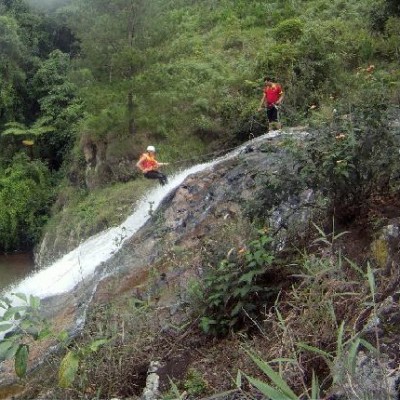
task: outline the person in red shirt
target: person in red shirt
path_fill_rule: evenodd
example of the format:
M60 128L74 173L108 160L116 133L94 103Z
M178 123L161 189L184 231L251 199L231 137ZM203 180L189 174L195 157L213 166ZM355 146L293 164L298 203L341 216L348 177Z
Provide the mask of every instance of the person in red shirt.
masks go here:
M166 175L162 173L158 170L159 166L168 165L168 163L161 163L156 160L155 157L156 150L155 150L154 146L148 146L145 153L142 154L139 160L135 165L142 171L144 176L149 179L158 179L161 185L165 185L168 181Z
M266 109L267 117L269 125L273 125L279 127L280 129L280 125L278 121L278 110L277 106L281 104L284 96L282 88L280 84L273 82L270 78L267 77L264 79L265 85L259 109L261 112L263 105Z

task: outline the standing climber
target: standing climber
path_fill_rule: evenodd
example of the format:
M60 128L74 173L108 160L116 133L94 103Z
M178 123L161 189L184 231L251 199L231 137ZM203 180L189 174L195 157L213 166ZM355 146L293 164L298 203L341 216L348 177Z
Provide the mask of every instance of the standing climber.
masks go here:
M270 127L280 129L281 125L278 121L278 107L281 103L284 96L282 88L280 84L273 82L271 78L265 77L264 80L265 85L264 87L263 94L260 105L259 110L260 112L264 106L266 108L266 112L268 121Z
M156 151L154 146L148 146L145 153L142 154L139 160L136 165L143 173L146 178L151 179L158 179L161 185L164 185L168 183L167 176L159 171L157 170L161 166L168 165L168 163L160 163L155 159L155 155Z

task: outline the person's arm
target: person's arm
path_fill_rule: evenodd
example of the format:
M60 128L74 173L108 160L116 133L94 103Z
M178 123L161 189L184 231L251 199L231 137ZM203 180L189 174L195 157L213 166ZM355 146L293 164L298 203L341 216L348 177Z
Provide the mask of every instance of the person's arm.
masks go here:
M281 90L280 95L276 103L274 104L279 105L282 103L284 96L284 94L282 88L279 90Z
M143 160L144 162L145 157L142 155L139 160L136 164L136 167L140 169L143 173L148 172L148 169L147 169L142 166Z
M265 94L264 92L260 103L260 105L258 111L261 111L263 106L265 103Z

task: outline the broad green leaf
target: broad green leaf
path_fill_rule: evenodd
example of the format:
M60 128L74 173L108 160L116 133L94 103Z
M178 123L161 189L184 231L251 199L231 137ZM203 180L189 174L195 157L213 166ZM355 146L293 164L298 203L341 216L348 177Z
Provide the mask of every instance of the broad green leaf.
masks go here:
M221 293L218 293L211 295L208 297L208 301L220 300L222 299L222 295Z
M257 270L252 270L242 275L238 281L239 283L241 282L245 282L249 284L251 283L254 277L258 272Z
M279 374L273 370L271 366L266 362L258 358L250 353L248 353L249 355L256 364L271 380L275 385L284 395L288 396L288 399L298 399L297 395L296 395Z
M271 400L298 400L298 396L294 395L294 397L285 395L284 393L280 391L268 384L260 380L246 375L246 377L252 385L259 389L262 394L266 396Z
M16 353L15 358L15 371L18 377L23 378L26 374L28 360L29 352L29 348L27 345L23 344L21 345L20 345Z
M344 328L344 322L343 320L339 327L338 331L337 340L337 344L336 357L341 357L341 355L343 351L343 346Z
M239 297L240 296L242 298L247 295L250 290L250 286L245 286L241 288L236 288L233 293L234 298L235 297Z
M15 307L11 307L4 313L3 318L5 320L15 317L21 312L19 311L24 311L26 310L26 306L17 306Z
M372 345L372 344L367 341L363 339L360 339L360 344L361 344L365 347L370 351L373 353L378 354L378 349Z
M347 359L348 366L350 371L351 375L354 375L356 366L356 360L358 348L360 343L360 339L357 339L351 344Z
M15 343L11 340L4 340L0 342L0 361L7 359L6 357L7 353L14 344Z
M40 306L40 298L36 296L30 295L29 302L30 306L35 309L38 309Z
M28 303L27 296L23 293L13 293L13 295L19 298L25 302L26 303Z
M318 378L315 374L315 372L313 369L312 378L312 382L311 395L311 399L319 399L320 397L320 391Z
M304 349L320 355L323 356L325 361L326 361L330 368L333 368L332 361L333 358L332 355L318 348L308 345L304 343L300 342L301 343L297 343L297 346Z
M8 330L9 329L13 327L13 324L8 324L10 323L1 324L0 322L0 332L3 332Z
M238 370L235 383L237 388L241 388L242 384L242 375L240 370Z
M12 359L15 355L18 349L18 345L12 340L5 340L1 342L0 343L0 362L8 359Z
M61 363L58 375L58 380L59 386L63 388L67 388L72 385L76 375L79 365L79 358L75 352L69 351L63 359Z
M101 346L107 343L108 341L108 339L100 339L92 342L89 346L89 347L92 352L96 352L99 348Z
M21 321L21 324L20 322L19 326L23 331L28 331L34 327L34 322L28 319Z
M240 300L233 309L230 314L230 316L234 317L235 315L236 317L242 308L243 306L243 304Z

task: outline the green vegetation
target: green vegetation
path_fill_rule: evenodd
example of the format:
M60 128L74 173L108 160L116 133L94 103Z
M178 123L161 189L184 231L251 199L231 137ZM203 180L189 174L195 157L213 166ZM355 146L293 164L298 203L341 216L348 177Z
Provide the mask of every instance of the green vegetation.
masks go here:
M57 185L61 179L58 172L75 140L75 124L82 114L76 95L76 87L68 81L67 75L70 62L69 52L74 37L58 18L31 11L26 1L0 1L0 52L2 60L0 71L0 169L2 183L0 190L3 205L0 220L0 251L10 251L31 248L40 240L43 224L48 220L51 203L57 198ZM24 152L28 155L30 160L24 159Z
M194 158L218 147L230 147L248 136L248 121L254 117L261 94L263 76L268 74L281 82L285 90L285 101L282 117L286 125L308 122L319 125L331 117L334 108L338 118L357 113L357 104L369 103L376 117L382 105L399 104L398 58L399 54L399 11L396 2L385 0L372 4L368 1L286 1L278 2L225 0L217 2L209 0L196 4L191 1L144 0L86 1L79 0L42 2L39 9L29 7L39 5L34 1L1 1L0 39L2 62L0 73L0 164L7 168L16 153L27 151L30 157L45 162L53 176L52 185L61 194L66 185L79 192L87 184L82 150L91 147L104 166L96 171L89 189L135 178L134 171L120 171L119 161L135 159L149 142L156 144L164 158L170 161ZM348 174L353 165L345 159L332 173ZM33 146L23 148L18 139L34 140ZM27 247L27 242L13 243L14 248Z
M257 176L263 189L249 204L246 223L254 230L263 226L272 208L308 187L321 193L325 226L326 213L342 224L356 220L377 197L398 196L400 164L398 160L399 136L390 119L398 110L400 99L400 11L397 0L380 0L372 4L369 0L284 0L277 2L261 0L179 0L77 0L48 2L58 13L30 9L24 0L0 0L0 203L0 251L9 251L34 247L45 232L54 237L80 240L120 222L153 183L138 178L131 164L149 142L160 148L160 158L172 163L171 172L183 160L191 162L203 154L234 146L250 134L249 121L254 121L261 95L263 75L270 75L282 84L286 93L282 113L283 125L307 124L312 134L305 141L285 140L281 144L292 160L280 170ZM245 392L242 375L269 398L317 398L327 393L333 385L355 382L356 354L361 347L380 359L379 334L366 341L358 326L364 313L377 318L376 297L388 288L387 277L376 280L373 264L357 264L343 256L339 244L343 235L330 228L330 236L317 226L318 238L284 259L277 259L273 234L264 230L236 246L236 226L220 232L221 238L199 250L198 261L204 272L201 282L196 284L189 324L164 327L170 336L151 326L150 315L159 317L157 307L129 294L117 304L107 303L89 317L90 329L73 343L65 343L69 350L56 361L60 367L58 397L69 396L62 391L68 387L76 398L139 394L141 374L138 364L158 355L151 350L159 334L165 341L156 349L167 358L196 327L216 337L249 339L262 344L249 355L260 371L251 371L250 362L241 366L236 385ZM6 311L2 321L3 330L11 327L10 319L20 320L22 332L14 329L0 344L0 359L14 359L17 376L25 376L30 339L42 338L42 320L38 320L36 298L24 299L26 305L15 309L7 299L0 304ZM211 391L206 367L199 364L172 385L175 397L181 398L180 390L195 396ZM165 269L190 265L193 255L176 247ZM237 366L238 355L229 366L231 374ZM272 145L262 151L274 152ZM271 335L279 337L272 345ZM208 258L201 251L212 253ZM289 289L282 282L293 284Z
M29 297L22 293L14 293L12 298L0 297L0 307L2 314L0 317L0 332L5 333L4 337L0 340L0 362L10 359L14 361L14 367L16 375L20 378L25 378L27 373L30 348L32 341L36 341L43 340L54 334L48 320L41 315L40 300L38 297L30 295ZM72 385L77 373L80 364L91 354L96 352L100 347L109 341L106 339L98 339L93 341L86 346L67 351L60 364L58 375L58 383L60 387L66 388ZM57 341L67 349L70 341L67 332L61 332L57 337Z
M144 384L141 369L145 360L147 364L156 357L168 361L172 350L177 353L187 335L191 339L184 345L189 347L199 334L192 330L199 319L199 313L214 319L207 333L220 336L230 331L229 337L240 337L241 349L230 348L228 344L224 351L232 358L229 365L217 366L231 371L231 376L239 370L236 380L237 389L245 398L254 394L255 389L272 399L320 398L336 387L352 395L356 393L361 398L370 398L366 388L358 380L357 354L361 349L379 363L384 358L376 325L374 335L366 340L366 333L356 328L359 317L370 310L373 320L378 320L377 294L385 290L385 281L378 282L375 270L368 264L365 269L342 256L340 250L341 240L345 239L347 232L326 234L317 226L317 235L313 243L318 246L314 254L305 253L293 260L292 267L297 270L293 284L282 289L273 300L261 294L270 283L264 278L275 258L271 257L270 238L260 231L258 239L250 242L247 251L242 253L242 259L247 261L247 277L241 272L246 263L237 264L237 273L233 267L229 274L213 271L215 282L211 285L210 274L206 275L203 300L206 307L198 308L198 298L193 305L193 312L188 322L178 326L168 325L168 332L165 336L158 329L154 330L152 316L158 320L159 308L150 296L146 302L129 294L96 306L89 317L83 336L72 341L65 334L58 337L63 349L49 363L49 379L54 382L55 370L58 375L58 388L52 387L54 397L81 398L88 396L108 397L116 393L140 394ZM168 399L205 396L214 393L207 365L216 350L206 344L198 351L206 365L194 364L178 377L170 376L170 389L166 389L163 398ZM25 354L14 351L21 346L28 351L26 339L30 334L40 340L39 328L43 322L24 316L23 332L17 332L0 342L0 349L7 358L15 358L17 374L25 373L27 364ZM24 307L8 308L3 327L7 330L10 317L23 312ZM226 305L216 304L214 300L220 300L222 289L231 290L232 295L225 294ZM234 287L226 288L230 281L246 291L240 296L234 296ZM229 313L235 301L242 304L243 314ZM235 351L243 354L244 359L233 358ZM181 263L178 252L173 259L177 265ZM379 387L387 391L387 382L382 381ZM114 289L112 281L108 289L111 293ZM240 317L248 322L238 323ZM262 267L264 276L257 271ZM274 276L282 272L275 269ZM157 291L156 296L162 295L162 291ZM252 360L258 369L252 368ZM218 370L218 382L222 379ZM158 271L153 271L155 280Z
M101 346L105 345L109 341L106 339L99 339L93 341L84 347L78 348L75 350L69 350L64 357L61 362L60 367L58 374L58 385L62 388L66 388L70 387L73 383L77 375L80 364L84 363L87 357L93 353L96 353Z
M96 189L88 193L85 189L78 191L68 186L61 192L53 206L53 212L55 215L45 226L46 232L51 236L57 236L64 239L63 242L68 243L70 248L72 248L88 237L98 232L119 224L123 222L128 214L132 211L141 198L151 186L151 182L143 179L139 181L126 183L117 183L111 186ZM73 226L73 231L66 229L64 225ZM109 206L113 203L113 207ZM63 212L57 212L63 210Z
M171 380L170 382L171 388L168 393L165 393L162 398L164 400L184 400L187 396L192 397L199 398L206 392L207 388L207 383L198 371L194 369L189 369L187 373L186 379L182 382L178 382L177 384Z
M0 307L2 314L0 317L0 331L2 334L6 333L0 343L0 362L10 359L14 360L15 373L19 378L24 378L27 372L29 351L32 340L41 340L48 336L50 332L48 321L41 316L40 311L40 299L31 295L28 298L25 294L19 293L14 293L12 299L8 298L0 298Z
M42 161L37 160L33 161L23 154L16 154L8 167L4 169L0 169L1 173L0 180L0 201L2 205L0 212L0 250L6 250L20 249L22 245L27 246L32 246L40 237L41 228L48 218L48 213L53 197L50 173Z
M321 235L315 242L321 242L330 251L329 256L334 255L334 261L321 257L316 258L307 254L302 263L304 282L293 290L288 299L276 303L273 326L283 335L282 344L289 344L278 357L267 362L263 360L252 351L244 350L263 374L263 379L253 377L239 370L236 382L238 389L245 392L243 376L262 393L272 400L284 398L296 400L300 397L311 400L319 398L332 388L339 388L344 394L364 399L376 398L378 392L385 398L390 391L382 365L382 356L377 326L374 330L375 335L373 339L375 347L363 338L363 332L357 332L343 321L340 324L337 316L342 306L350 301L345 297L354 297L352 306L361 310L368 306L367 301L371 302L373 309L372 317L377 318L376 292L377 288L373 270L369 264L365 273L349 260L342 260L340 253L334 254L334 245L339 236L329 238L318 228ZM381 369L381 381L376 388L377 392L372 393L359 383L357 357L360 350L369 354ZM327 335L327 325L323 329L321 324L327 324L331 319L331 332L337 335L331 335L329 349L310 342L325 342L323 335ZM345 292L346 280L351 276L355 278L354 271L357 277L351 282L351 291ZM314 368L321 370L321 360L327 367L326 376L322 377ZM293 325L290 320L293 312L297 313L301 310L302 314ZM305 379L304 368L305 363L310 368L307 372L308 379ZM330 293L327 290L330 285L335 285L335 290ZM307 334L308 330L317 332L317 335ZM349 322L352 316L347 316ZM294 386L297 390L293 391Z
M237 255L231 251L227 258L221 261L215 269L211 269L205 275L203 281L195 291L198 295L200 322L200 327L205 333L215 335L225 335L231 330L236 330L244 325L246 320L252 320L259 315L257 304L262 303L273 302L280 289L275 276L278 273L283 281L284 272L274 264L273 248L271 244L273 239L260 230L258 238L248 244L248 249L240 249Z

